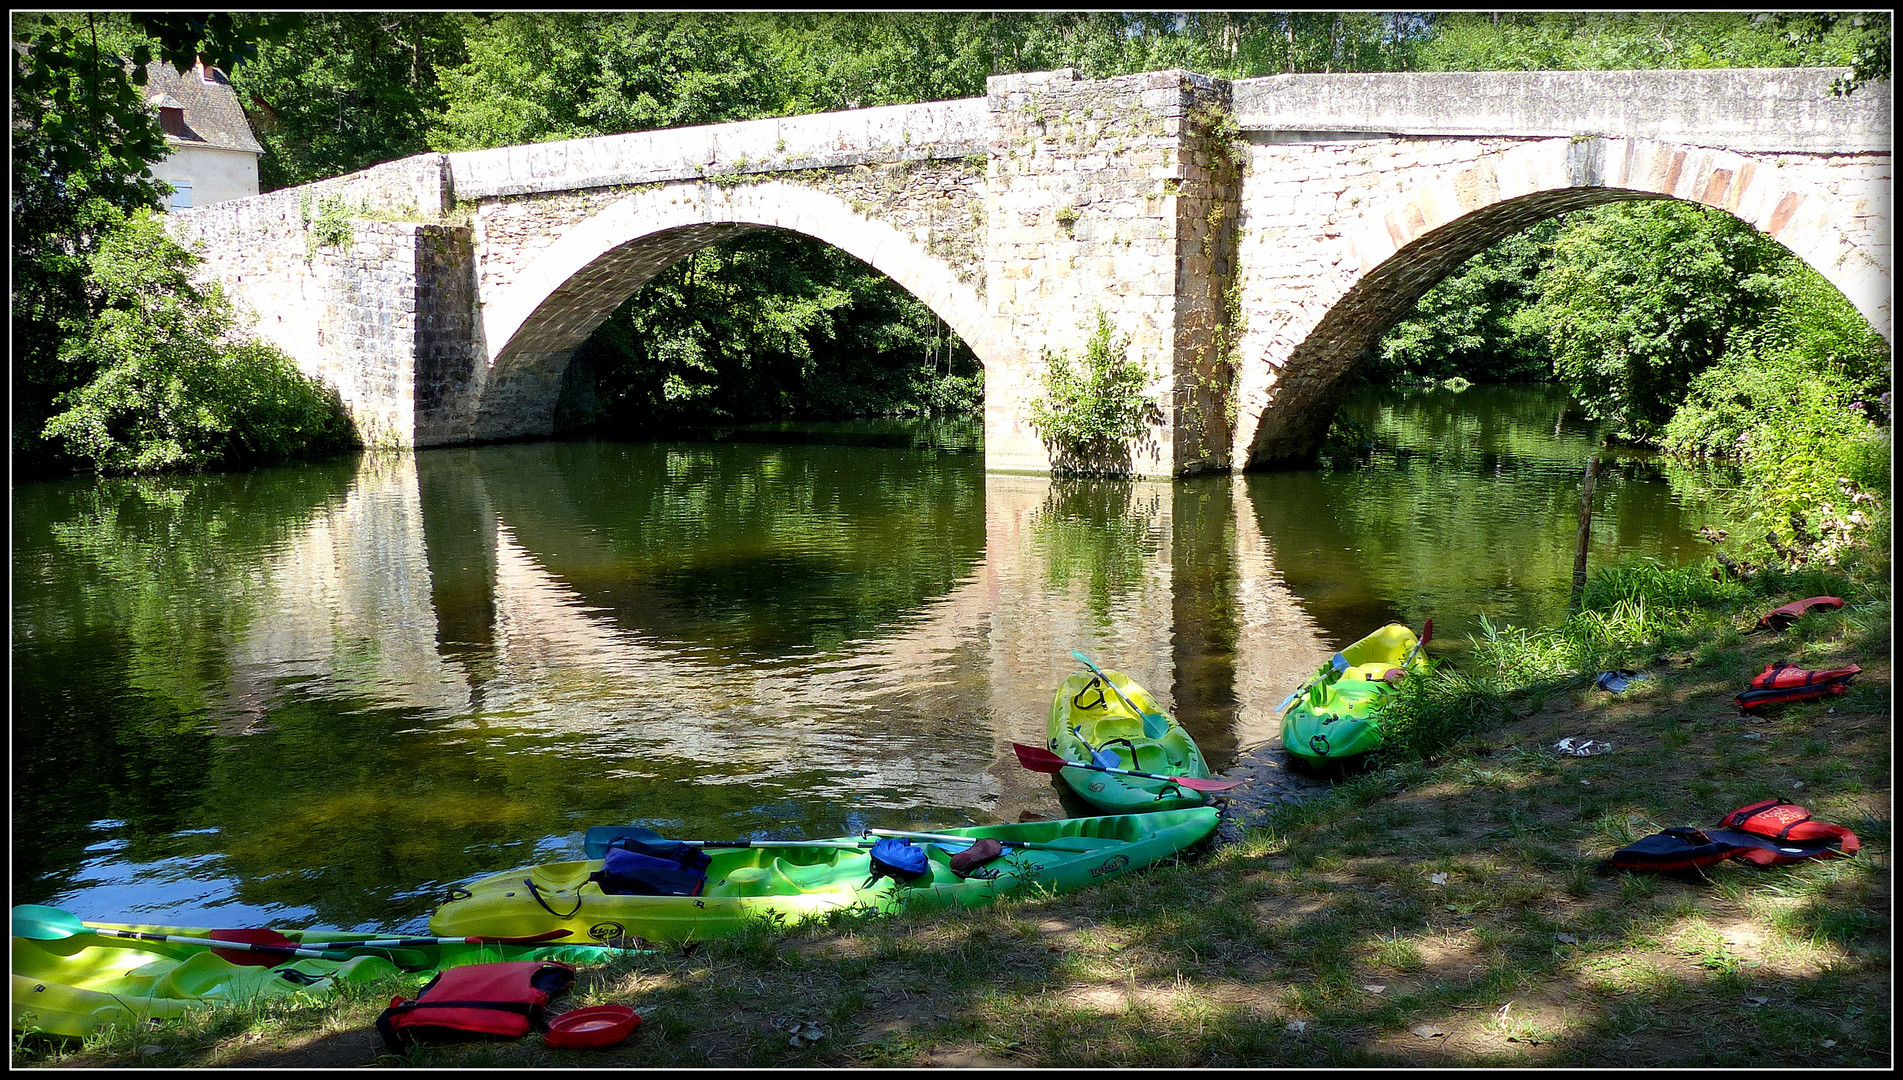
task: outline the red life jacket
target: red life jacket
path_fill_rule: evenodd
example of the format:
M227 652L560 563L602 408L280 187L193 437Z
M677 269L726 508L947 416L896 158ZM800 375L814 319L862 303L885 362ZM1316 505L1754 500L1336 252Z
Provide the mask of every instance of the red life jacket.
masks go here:
M1840 598L1832 596L1818 596L1797 601L1779 607L1760 618L1756 629L1783 629L1813 610L1825 610L1842 608L1845 602Z
M1773 798L1743 807L1726 816L1714 833L1723 836L1734 830L1774 841L1779 847L1750 846L1736 856L1760 866L1786 865L1811 858L1850 856L1860 850L1860 839L1845 826L1812 820L1808 809L1779 798Z
M1737 695L1735 699L1741 709L1746 710L1763 705L1814 698L1834 693L1839 694L1846 692L1848 681L1862 670L1855 663L1843 668L1815 671L1795 667L1783 661L1767 665L1761 674L1753 679L1749 689Z
M375 1023L390 1051L401 1053L406 1041L457 1041L490 1037L517 1038L546 1023L544 1008L553 997L566 991L574 981L576 968L563 962L533 960L466 965L442 970L411 1001L396 997Z

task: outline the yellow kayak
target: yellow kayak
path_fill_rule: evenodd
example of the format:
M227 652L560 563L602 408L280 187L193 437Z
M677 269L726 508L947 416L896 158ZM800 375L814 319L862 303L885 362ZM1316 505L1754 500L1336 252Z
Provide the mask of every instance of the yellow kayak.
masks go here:
M1048 747L1064 759L1152 773L1206 779L1212 776L1197 744L1179 722L1167 715L1146 690L1134 680L1117 671L1072 673L1057 689L1048 719ZM1057 773L1082 799L1107 813L1134 813L1202 806L1209 802L1205 794L1164 780L1124 776L1067 766ZM1141 712L1150 715L1147 727ZM1108 691L1102 680L1111 680Z
M1395 681L1407 674L1425 672L1432 668L1421 648L1431 634L1431 619L1419 639L1407 625L1387 624L1336 653L1288 700L1282 728L1282 745L1294 759L1314 766L1357 757L1379 746L1383 738L1382 713L1396 694Z
M269 965L233 963L203 945L76 933L53 939L13 936L11 955L12 1030L81 1039L111 1026L173 1020L197 1010L270 998L327 994L343 985L376 981L404 971L428 971L474 963L547 958L580 964L602 962L600 945L537 945L454 943L419 945L338 959L300 957ZM280 934L299 947L336 950L379 937L345 932L291 929ZM93 922L86 926L180 938L209 939L213 929Z

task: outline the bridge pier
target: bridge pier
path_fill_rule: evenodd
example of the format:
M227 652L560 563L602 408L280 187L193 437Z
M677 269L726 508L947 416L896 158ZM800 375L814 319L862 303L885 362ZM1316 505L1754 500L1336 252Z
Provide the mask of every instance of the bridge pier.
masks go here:
M1019 345L1019 354L986 371L987 465L995 469L1050 471L1051 457L1024 420L1028 403L1042 394L1043 349L1079 357L1100 309L1152 374L1148 392L1163 409L1162 425L1136 445L1127 467L1137 475L1165 477L1229 467L1230 418L1227 408L1232 359L1227 347L1234 314L1226 305L1236 274L1235 251L1243 144L1229 121L1229 84L1185 71L1169 71L1083 81L1073 68L1055 72L991 77L987 86L993 133L985 189L990 238L986 250L987 303L1000 336Z

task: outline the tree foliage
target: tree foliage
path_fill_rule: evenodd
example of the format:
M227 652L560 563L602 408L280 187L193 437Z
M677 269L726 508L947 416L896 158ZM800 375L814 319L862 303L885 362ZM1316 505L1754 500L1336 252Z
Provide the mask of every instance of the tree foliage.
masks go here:
M1385 381L1437 381L1457 376L1477 381L1538 381L1552 376L1552 360L1545 336L1527 323L1521 313L1536 298L1535 281L1559 231L1558 221L1549 218L1488 248L1429 290L1408 314L1384 335L1367 373L1370 378Z
M1414 49L1421 71L1694 69L1752 67L1846 66L1853 69L1852 80L1886 79L1891 17L1884 12L1775 14L1728 11L1645 11L1442 12L1431 17L1431 28Z
M444 108L438 71L464 61L462 30L454 14L439 12L402 13L347 11L310 13L273 38L259 43L252 58L228 74L264 152L259 163L260 189L268 191L357 171L375 164L429 150L427 134Z
M1146 392L1153 375L1140 359L1129 356L1132 340L1127 336L1118 337L1106 312L1100 307L1093 311L1094 325L1088 320L1082 325L1089 333L1081 359L1074 362L1065 351L1043 350L1042 396L1031 400L1026 421L1051 451L1054 471L1064 475L1123 475L1131 472L1134 448L1150 427L1163 420L1160 404Z
M185 71L201 52L214 62L235 63L260 39L287 25L290 16L187 16L145 13L132 15L54 13L16 15L13 20L12 177L13 456L16 467L33 472L64 465L59 445L45 440L43 427L60 397L94 376L87 352L65 349L66 342L88 333L100 296L87 285L90 261L116 217L143 207L157 208L167 188L152 177L149 166L168 152L155 115L147 109L140 88L155 55Z
M1555 373L1592 417L1613 421L1616 438L1650 443L1673 414L1692 378L1716 362L1733 330L1754 323L1771 303L1777 273L1789 252L1733 215L1691 204L1662 200L1610 204L1571 215L1538 279L1539 299L1519 315L1519 322L1542 331L1551 348Z
M59 353L64 363L96 374L58 400L63 409L45 424L45 434L101 472L124 473L246 465L337 451L350 443L350 427L336 394L301 375L291 360L272 346L236 338L233 312L216 284L202 289L191 281L197 258L171 241L153 209L141 206L127 216L97 200L87 210L102 220L91 226L102 238L88 258L87 288L96 298L98 311L83 332L66 338Z

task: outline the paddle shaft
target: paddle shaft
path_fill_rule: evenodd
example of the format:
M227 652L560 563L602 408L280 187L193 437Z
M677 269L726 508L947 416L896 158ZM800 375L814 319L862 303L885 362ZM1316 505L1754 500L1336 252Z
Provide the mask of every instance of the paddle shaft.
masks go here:
M1158 714L1153 714L1139 708L1114 684L1110 677L1079 651L1072 650L1071 655L1086 665L1145 726L1145 735L1150 738L1160 738L1168 729L1168 719ZM1150 730L1160 723L1162 730Z
M1003 846L1065 851L1087 851L1113 845L1116 841L1085 837L1062 837L1047 841L1012 840L993 837ZM873 836L923 840L942 843L955 843L972 844L983 838L958 835L900 831L881 829L868 829ZM1065 844L1059 841L1072 841Z
M1229 781L1166 775L1101 765L1091 762L1077 762L1059 759L1063 766L1163 781L1200 791L1221 791L1240 785L1246 781Z
M1401 667L1404 672L1432 635L1433 620L1430 618L1425 620L1422 635L1418 638L1416 643L1402 663Z
M1199 791L1224 791L1246 782L1242 780L1230 781L1149 773L1086 762L1069 761L1045 749L1012 742L1014 752L1023 766L1036 771L1055 773L1066 767L1074 767L1088 770L1109 772L1160 780Z
M742 840L720 841L694 840L671 840L652 830L638 826L597 826L589 829L584 838L584 853L590 858L602 858L615 839L631 839L650 844L676 844L698 848L779 848L783 847L844 849L865 846L865 842L853 839L789 840Z
M207 947L217 950L276 953L338 961L351 960L350 954L292 945L286 946L240 942L104 928L82 924L83 931L105 937L153 941Z

